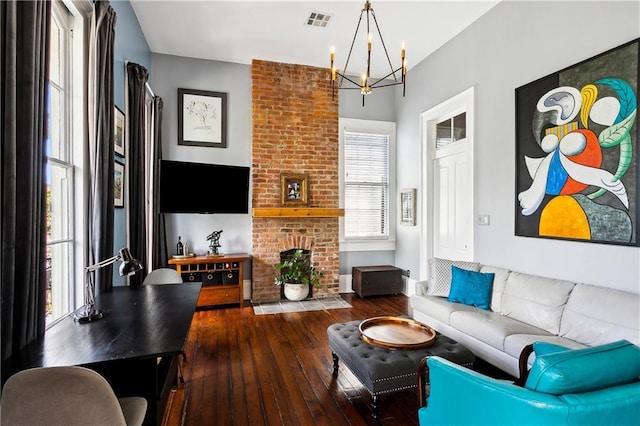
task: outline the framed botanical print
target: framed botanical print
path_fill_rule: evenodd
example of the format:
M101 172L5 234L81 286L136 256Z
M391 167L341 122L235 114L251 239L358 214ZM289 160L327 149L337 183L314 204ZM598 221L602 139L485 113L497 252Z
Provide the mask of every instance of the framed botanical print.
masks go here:
M178 93L178 145L227 148L227 93L179 88Z

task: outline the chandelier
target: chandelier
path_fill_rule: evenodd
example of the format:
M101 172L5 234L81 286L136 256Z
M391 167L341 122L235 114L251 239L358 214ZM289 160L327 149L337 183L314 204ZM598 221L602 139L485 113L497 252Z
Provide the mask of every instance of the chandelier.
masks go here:
M362 105L364 108L365 100L365 96L371 93L374 88L378 88L399 85L403 85L403 97L405 96L406 82L406 63L404 42L402 43L401 52L401 66L394 70L388 53L373 9L370 2L367 0L361 12L344 68L343 72L338 71L334 66L335 54L334 47L331 51L331 63L330 72L331 76L332 96L335 97L335 93L336 85L338 89L359 89L362 95ZM366 71L363 73L359 82L351 78L347 74L347 70L359 30L365 13L366 13L367 53ZM390 72L386 75L378 79L371 79L371 71L372 35L370 27L370 18L372 18L389 66ZM336 83L339 76L340 82ZM393 76L393 80L388 78Z

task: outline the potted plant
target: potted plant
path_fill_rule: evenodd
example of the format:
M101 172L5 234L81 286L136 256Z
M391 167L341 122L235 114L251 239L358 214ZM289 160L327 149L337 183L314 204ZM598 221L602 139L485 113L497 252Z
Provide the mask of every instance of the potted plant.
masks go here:
M305 299L309 292L309 285L314 285L318 290L321 286L320 282L321 272L315 269L311 264L310 257L305 256L302 249L297 249L289 259L275 265L276 270L279 272L275 277L275 284L279 286L284 285L284 294L287 299L299 301Z

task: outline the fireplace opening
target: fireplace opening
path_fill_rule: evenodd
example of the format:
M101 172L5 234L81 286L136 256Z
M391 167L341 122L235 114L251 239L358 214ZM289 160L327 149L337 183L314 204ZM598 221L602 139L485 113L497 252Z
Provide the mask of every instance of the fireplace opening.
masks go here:
M310 250L293 248L280 252L280 263L291 259L297 250L302 250L302 259L306 261L310 261L312 252ZM314 285L309 285L309 293L305 300L308 299L313 298ZM286 300L284 293L284 286L280 286L280 300ZM285 273L287 268L282 268L284 269L280 271L281 275Z

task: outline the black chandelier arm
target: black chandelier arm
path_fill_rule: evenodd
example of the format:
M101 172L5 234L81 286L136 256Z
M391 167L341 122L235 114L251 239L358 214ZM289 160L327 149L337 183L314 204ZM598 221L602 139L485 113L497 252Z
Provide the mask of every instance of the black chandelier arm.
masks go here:
M383 87L395 85L400 84L402 84L402 81L398 81L397 78L393 83L377 86L377 84L385 80L390 76L396 74L394 73L402 72L402 65L395 70L393 70L389 73L383 77L380 78L373 83L368 86L373 87Z
M376 88L392 87L391 86L401 85L404 83L400 81L396 81L398 82L395 82L384 84L373 86L375 85L371 85L369 86L373 89Z
M358 21L354 35L344 67L344 73L347 73L347 69L349 62L350 58L352 54L355 43L358 33L360 24L361 24L362 19L362 15L364 11L364 8L363 10ZM341 77L345 78L343 74L338 73ZM347 80L349 80L348 77Z
M368 1L367 1L365 5L365 9L363 11L366 9L367 15L366 23L367 27L366 29L367 47L367 62L366 79L370 78L370 73L371 51L371 42L369 38L370 32L370 21L369 17L370 15L370 11L373 12Z
M368 86L372 88L377 88L388 87L403 84L403 81L395 81L391 83L378 84L385 81L386 77L387 77L393 74L391 72L384 77L377 80ZM341 73L336 71L336 75L340 77L342 80L346 80L357 87L342 87L342 81L340 84L340 89L354 89L361 90L362 87L361 84L346 76ZM397 68L394 72L401 72L402 67Z
M378 24L377 19L375 15L375 12L371 8L371 13L373 17L376 28L384 51L389 65L392 71L391 73L386 76L388 76L393 74L394 79L397 83L398 80L395 74L398 70L393 71L393 66L390 59L387 49Z
M359 86L355 87L342 87L338 88L341 90L356 90L360 91L363 89ZM383 87L381 86L380 86L378 87Z
M336 74L342 79L339 84L339 88L342 89L343 89L342 85L342 81L345 80L346 80L355 85L359 87L357 88L360 89L361 87L360 83L357 82L353 80L347 76L337 71L336 70Z

